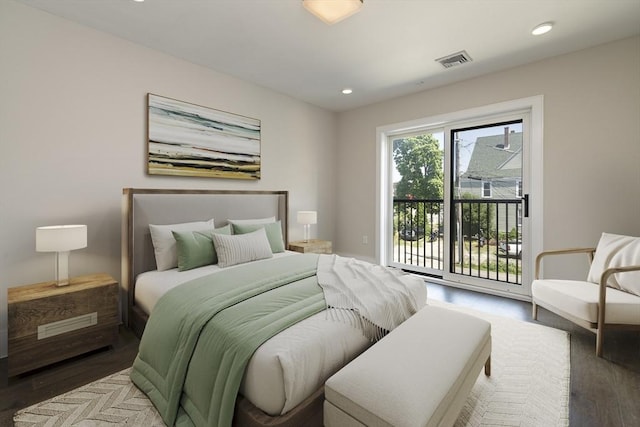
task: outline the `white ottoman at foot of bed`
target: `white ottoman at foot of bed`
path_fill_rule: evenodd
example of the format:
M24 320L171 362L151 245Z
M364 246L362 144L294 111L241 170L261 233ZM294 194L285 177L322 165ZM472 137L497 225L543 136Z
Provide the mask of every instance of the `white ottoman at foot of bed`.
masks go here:
M325 385L324 425L331 427L372 426L449 426L454 424L483 366L486 375L490 375L490 362L491 346L490 323L476 317L441 307L427 306L399 326L384 338L328 379Z

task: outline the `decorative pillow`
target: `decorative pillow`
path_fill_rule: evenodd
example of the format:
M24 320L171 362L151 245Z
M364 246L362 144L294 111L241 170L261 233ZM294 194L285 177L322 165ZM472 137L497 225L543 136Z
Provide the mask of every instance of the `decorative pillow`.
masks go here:
M226 235L212 234L213 241L218 257L218 266L225 267L257 260L269 258L273 257L267 236L265 230L262 228L253 232L239 235Z
M217 229L211 229L199 231L173 231L172 233L176 241L177 245L178 267L179 271L184 271L199 267L218 263L217 255L213 245L212 234L220 234L231 235L231 226L227 225Z
M214 227L214 220L212 220L185 223L162 225L157 225L149 224L149 227L154 248L157 270L162 271L177 267L178 265L176 242L171 231L195 231Z
M598 243L593 261L591 265L587 281L599 284L602 273L608 268L637 265L640 265L640 238L636 237L603 233ZM608 280L607 286L640 296L640 271L635 271L611 275Z
M254 219L230 219L226 220L231 224L233 225L240 224L259 224L272 223L276 221L275 215L271 217L262 218Z
M277 221L271 223L233 224L233 233L237 235L249 233L257 230L261 228L265 230L271 249L273 253L285 252L285 247L283 239L281 221Z

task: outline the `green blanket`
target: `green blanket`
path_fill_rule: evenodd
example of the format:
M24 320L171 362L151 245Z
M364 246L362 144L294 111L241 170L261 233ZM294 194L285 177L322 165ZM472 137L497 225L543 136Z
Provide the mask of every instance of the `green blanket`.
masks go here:
M325 304L321 288L317 284L316 272L318 255L306 254L302 256L283 257L230 269L198 279L177 287L165 294L154 307L139 346L139 353L133 365L131 379L151 399L167 425L231 426L236 398L247 363L257 348L268 339L290 326L324 309Z

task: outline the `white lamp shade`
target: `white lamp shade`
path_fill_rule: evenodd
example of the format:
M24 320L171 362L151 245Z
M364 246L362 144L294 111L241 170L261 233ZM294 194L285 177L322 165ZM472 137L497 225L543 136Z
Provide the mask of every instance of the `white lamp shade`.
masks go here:
M334 24L356 13L361 7L364 1L360 0L303 0L303 4L305 8L324 22L329 25Z
M317 222L317 212L315 211L298 211L297 216L297 222L301 224L316 224Z
M87 247L87 225L56 225L52 226L37 227L36 232L36 251L41 252L64 252Z

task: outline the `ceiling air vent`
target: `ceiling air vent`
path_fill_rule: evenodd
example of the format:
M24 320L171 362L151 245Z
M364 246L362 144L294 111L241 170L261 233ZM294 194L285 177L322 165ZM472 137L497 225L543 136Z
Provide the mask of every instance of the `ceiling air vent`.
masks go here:
M472 59L467 52L463 50L463 51L458 52L435 60L442 64L445 68L449 68L463 64L472 61Z

